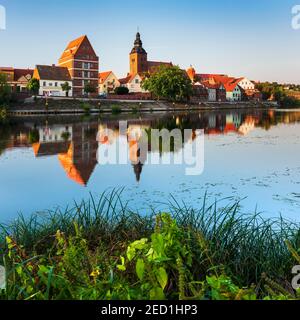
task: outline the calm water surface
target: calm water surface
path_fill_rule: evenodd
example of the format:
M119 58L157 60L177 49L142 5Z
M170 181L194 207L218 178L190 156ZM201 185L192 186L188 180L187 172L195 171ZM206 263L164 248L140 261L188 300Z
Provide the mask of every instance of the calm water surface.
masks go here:
M266 217L282 216L300 221L300 111L240 110L213 112L154 114L142 115L100 116L102 118L62 117L11 119L8 124L0 124L0 222L6 222L13 219L21 212L26 215L59 206L64 208L75 201L89 198L90 193L97 198L104 191L110 188L124 187L123 195L124 201L129 201L130 207L147 213L150 205L160 210L165 208L164 202L169 201L171 193L179 202L184 202L196 207L201 205L206 191L211 201L229 197L233 200L223 200L224 205L235 199L242 199L243 212L248 213L259 211ZM133 164L137 155L131 153L128 165L103 165L97 155L102 145L109 145L112 149L117 142L128 144L127 137L119 134L119 119L128 120L128 134L137 132L141 129L160 128L205 129L205 169L201 176L185 176L185 165L149 165ZM108 137L104 136L107 129L112 129L113 133ZM149 155L160 152L156 150L149 150Z

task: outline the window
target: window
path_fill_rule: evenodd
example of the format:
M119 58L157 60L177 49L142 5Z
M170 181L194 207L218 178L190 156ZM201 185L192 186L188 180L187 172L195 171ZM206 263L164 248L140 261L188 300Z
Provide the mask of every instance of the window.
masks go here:
M43 84L43 86L46 86L46 81L44 81Z
M89 69L90 67L90 63L83 63L83 68L85 69Z
M52 86L54 85L51 83L49 83L50 88Z
M55 81L55 87L59 86L58 85L57 81L56 83Z
M135 83L138 84L139 84L139 79L135 79Z

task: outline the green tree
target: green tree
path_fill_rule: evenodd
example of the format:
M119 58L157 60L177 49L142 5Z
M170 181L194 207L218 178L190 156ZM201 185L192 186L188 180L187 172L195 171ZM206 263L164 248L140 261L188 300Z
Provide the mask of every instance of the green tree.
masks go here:
M120 87L122 86L115 88L115 94L120 95L127 95L129 93L129 89L126 87Z
M283 91L279 89L276 89L274 92L274 97L275 101L279 102L283 99L285 95Z
M92 83L89 82L85 84L84 89L85 94L89 95L91 93L96 93L97 89L96 88Z
M37 95L39 91L40 87L40 84L38 79L34 78L32 78L28 83L27 87L29 91L33 93L35 95Z
M9 103L11 96L11 89L7 82L7 78L5 74L0 74L0 107L3 103L3 105L7 105Z
M173 101L179 101L188 100L192 93L192 84L190 80L185 73L178 66L166 67L168 66L163 66L159 68L158 72L150 76L150 77L143 81L142 86L143 89L149 91L157 97L162 98Z
M66 97L70 96L69 95L69 91L72 89L68 82L67 81L61 85L62 89L66 94Z

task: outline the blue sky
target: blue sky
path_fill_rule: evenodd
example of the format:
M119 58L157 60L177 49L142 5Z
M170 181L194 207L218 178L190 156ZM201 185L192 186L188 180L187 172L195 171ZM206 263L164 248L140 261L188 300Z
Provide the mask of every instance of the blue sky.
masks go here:
M36 64L55 64L69 41L82 35L87 34L100 58L100 71L113 70L119 76L124 76L128 71L129 60L128 55L132 47L138 25L150 60L171 61L185 69L192 64L200 73L224 73L236 76L244 75L252 79L300 83L300 30L296 31L291 28L291 10L294 5L300 4L300 0L254 0L250 1L234 0L186 0L182 1L166 0L133 0L129 1L119 0L112 1L94 0L81 1L77 0L26 1L22 0L0 0L0 5L6 6L7 16L7 29L0 32L0 66L32 67Z

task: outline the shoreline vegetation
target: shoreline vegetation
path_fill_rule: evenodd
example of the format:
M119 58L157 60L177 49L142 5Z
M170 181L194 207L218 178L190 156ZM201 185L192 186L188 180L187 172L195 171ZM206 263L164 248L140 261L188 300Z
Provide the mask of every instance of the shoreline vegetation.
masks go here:
M21 115L21 116L34 114L38 115L43 114L93 114L110 113L114 114L125 113L163 112L174 111L186 111L209 110L227 109L264 108L272 108L277 107L277 103L267 102L258 103L250 102L237 102L233 103L225 102L205 102L197 104L193 103L172 103L164 101L144 101L100 100L80 99L80 100L69 98L71 99L48 99L38 98L36 102L10 107L7 111L7 115Z
M2 225L0 229L0 249L2 253L0 263L6 267L6 290L1 290L0 299L7 300L54 300L61 299L82 300L136 300L152 299L159 300L187 300L208 299L217 300L296 299L300 297L292 288L292 268L300 262L299 252L300 244L300 224L287 221L281 218L265 220L257 213L251 215L242 215L240 202L229 203L223 207L222 202L209 203L204 195L202 208L195 209L179 204L174 198L169 204L169 213L154 212L150 210L147 216L134 212L122 201L121 190L103 193L97 201L92 197L87 201L75 204L73 208L61 209L33 215L29 218L21 216L9 225Z

